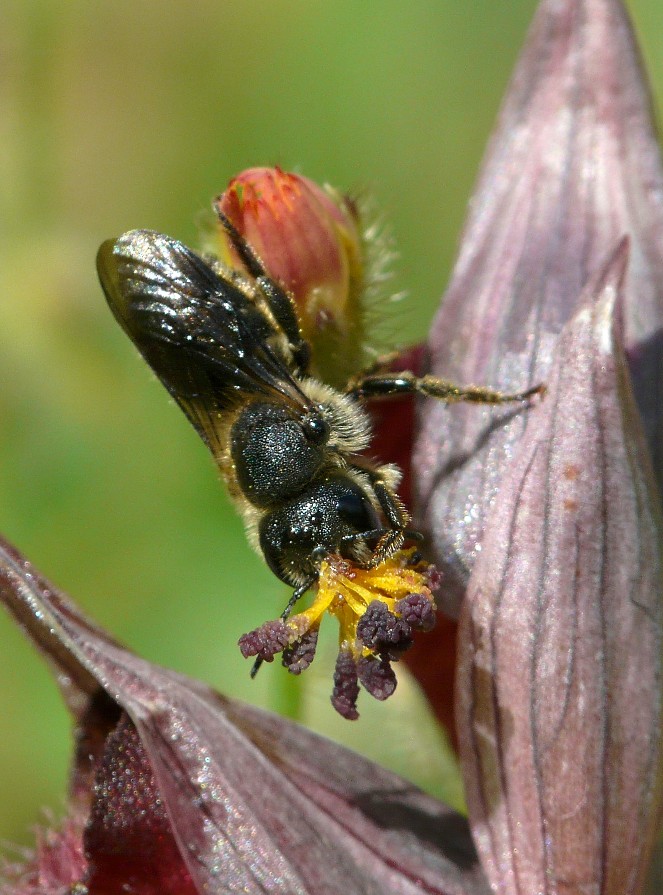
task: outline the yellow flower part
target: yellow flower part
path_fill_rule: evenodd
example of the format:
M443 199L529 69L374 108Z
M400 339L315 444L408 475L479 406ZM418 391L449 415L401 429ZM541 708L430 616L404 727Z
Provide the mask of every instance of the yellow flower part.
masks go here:
M335 617L339 624L339 643L341 648L350 650L356 658L371 653L357 638L357 626L370 604L377 600L385 604L390 612L399 615L396 604L410 594L418 594L426 597L433 604L429 565L420 561L415 548L400 550L374 568L364 569L341 557L334 556L322 562L315 601L308 609L292 617L287 624L299 636L304 631L318 628L325 611Z

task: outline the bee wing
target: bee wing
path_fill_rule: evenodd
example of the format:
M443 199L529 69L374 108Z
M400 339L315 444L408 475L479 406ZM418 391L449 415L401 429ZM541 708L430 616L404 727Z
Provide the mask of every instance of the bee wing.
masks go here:
M252 301L233 282L221 278L199 257L180 242L153 231L135 230L102 244L97 257L98 274L109 304L117 320L209 446L219 445L219 414L237 403L243 393L262 394L292 404L303 412L310 410L310 403L300 390L284 359L267 342L280 332Z

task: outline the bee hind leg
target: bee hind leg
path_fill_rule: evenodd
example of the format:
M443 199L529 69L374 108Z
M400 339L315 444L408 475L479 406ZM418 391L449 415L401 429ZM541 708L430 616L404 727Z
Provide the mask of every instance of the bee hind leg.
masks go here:
M310 361L310 347L302 335L296 310L290 295L277 281L270 277L262 261L255 251L225 214L219 210L218 199L215 203L215 211L219 221L248 272L254 279L274 319L288 340L296 365L301 373L305 373L308 369Z

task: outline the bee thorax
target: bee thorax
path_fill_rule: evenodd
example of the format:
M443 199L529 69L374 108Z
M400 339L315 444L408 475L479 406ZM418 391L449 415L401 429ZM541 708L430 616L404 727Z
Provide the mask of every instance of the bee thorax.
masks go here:
M255 506L265 508L276 505L302 491L318 473L324 464L325 454L324 445L320 444L318 432L313 428L315 437L311 438L307 429L284 407L265 402L252 402L239 413L232 427L230 435L230 445L237 481L244 496Z

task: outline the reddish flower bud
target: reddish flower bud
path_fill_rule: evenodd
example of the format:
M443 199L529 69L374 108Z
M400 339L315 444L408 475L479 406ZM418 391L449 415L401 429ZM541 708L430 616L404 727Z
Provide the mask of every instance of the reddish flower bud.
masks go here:
M294 297L304 337L311 343L316 370L323 379L334 385L344 384L361 363L364 330L362 301L366 278L364 248L356 208L353 202L327 186L323 188L306 178L275 168L251 168L235 177L215 205L232 223L258 254L270 276L280 281ZM221 226L219 236L221 260L230 266L243 269L241 262Z

